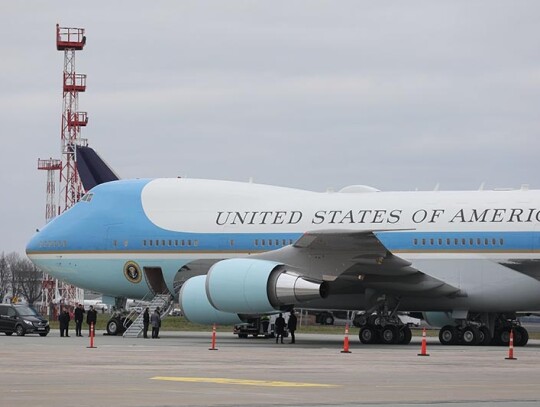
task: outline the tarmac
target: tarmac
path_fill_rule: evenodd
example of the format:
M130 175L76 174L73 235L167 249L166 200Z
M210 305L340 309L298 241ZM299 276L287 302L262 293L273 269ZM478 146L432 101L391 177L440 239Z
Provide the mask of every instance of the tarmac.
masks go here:
M211 350L211 330L204 332L163 332L160 339L110 337L98 332L92 349L88 336L61 338L55 330L46 337L30 335L22 337L0 335L0 406L304 406L427 406L443 404L462 407L508 406L531 407L540 405L540 341L532 340L528 346L514 349L515 360L506 360L509 349L502 347L441 346L436 338L428 338L427 351L430 356L419 357L421 337L414 337L410 346L361 345L355 333L350 335L350 353L343 353L343 336L297 333L297 343L276 344L274 339L239 339L231 333L217 333L216 350Z

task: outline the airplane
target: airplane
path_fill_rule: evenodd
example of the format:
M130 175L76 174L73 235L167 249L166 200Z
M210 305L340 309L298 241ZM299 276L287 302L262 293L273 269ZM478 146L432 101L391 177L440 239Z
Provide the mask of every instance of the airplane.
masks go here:
M77 286L116 297L149 298L148 294L165 294L178 301L186 318L197 323L235 324L252 317L288 311L294 308L360 310L354 320L361 343L406 344L411 341L411 330L396 316L402 311L421 314L430 325L440 327L439 338L442 344L489 345L508 345L512 331L515 346L524 346L528 340L528 331L519 324L518 316L540 310L540 191L527 188L512 190L382 192L374 188L360 185L346 187L337 192L318 192L244 182L179 178L121 180L104 183L93 188L74 206L50 222L33 236L26 248L27 256L43 271Z

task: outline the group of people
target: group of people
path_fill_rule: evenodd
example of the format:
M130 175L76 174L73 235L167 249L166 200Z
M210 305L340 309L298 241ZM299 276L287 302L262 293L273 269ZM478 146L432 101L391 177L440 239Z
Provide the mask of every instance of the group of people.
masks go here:
M152 326L152 338L159 339L159 332L161 325L161 320L160 309L158 306L155 310L150 317L149 307L146 307L143 316L143 337L148 339L148 330L150 323Z
M275 326L276 344L281 338L281 343L285 343L283 342L285 331L285 327L287 327L289 332L291 336L291 344L295 344L295 332L297 328L297 318L293 309L292 311L291 309L289 318L286 323L282 313L279 313L279 315L275 321L274 326Z
M82 326L84 318L84 314L87 313L86 321L88 325L89 329L89 337L91 334L92 325L94 328L97 321L97 311L91 305L86 313L82 304L77 304L74 310L73 315L75 322L76 337L82 337ZM69 324L71 320L71 314L66 310L60 312L58 318L59 323L60 335L62 337L69 337Z

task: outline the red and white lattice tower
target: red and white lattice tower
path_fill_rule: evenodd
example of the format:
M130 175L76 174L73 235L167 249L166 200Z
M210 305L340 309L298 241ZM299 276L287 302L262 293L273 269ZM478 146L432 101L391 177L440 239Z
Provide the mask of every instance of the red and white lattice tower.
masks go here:
M84 193L84 189L78 175L76 164L76 147L87 144L85 139L80 136L81 128L87 125L88 121L87 112L78 112L78 94L86 91L86 75L77 73L75 63L76 51L83 50L86 40L83 28L72 28L60 27L56 24L56 40L57 50L64 52L63 86L63 107L61 129L62 159L62 167L60 177L60 184L61 190L60 194L61 212L65 211L78 202Z
M85 192L80 180L76 164L76 152L77 146L87 146L86 140L81 138L81 128L87 125L88 117L86 112L78 112L78 94L86 90L86 75L76 73L75 62L76 51L83 50L86 40L83 28L76 28L60 27L57 23L56 28L56 49L64 52L64 64L62 85L63 91L63 105L61 125L61 160L38 160L38 169L47 170L47 190L46 221L48 222L77 203ZM52 304L72 306L83 301L84 297L84 292L76 287L44 275L43 284L43 303L47 313L53 317L57 315L58 309L53 309ZM57 206L56 203L56 193L55 174L59 170L60 193Z

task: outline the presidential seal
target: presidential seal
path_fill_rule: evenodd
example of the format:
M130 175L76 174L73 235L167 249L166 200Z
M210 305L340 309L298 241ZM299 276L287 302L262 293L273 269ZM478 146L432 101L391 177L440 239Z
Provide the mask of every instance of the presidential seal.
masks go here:
M142 279L142 274L139 267L136 262L131 261L129 261L125 263L124 268L124 274L128 281L132 283L139 283Z

